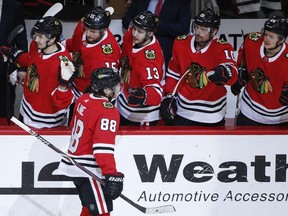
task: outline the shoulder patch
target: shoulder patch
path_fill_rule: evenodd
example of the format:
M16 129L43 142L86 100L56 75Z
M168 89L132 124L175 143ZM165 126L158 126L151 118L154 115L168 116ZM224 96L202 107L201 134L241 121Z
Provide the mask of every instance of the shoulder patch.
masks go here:
M177 36L176 39L177 40L183 40L187 39L187 35L179 35L181 36Z
M261 36L260 33L254 32L248 34L248 39L249 39L253 41L258 41L260 36Z
M107 44L105 45L106 44L102 45L102 49L103 53L107 55L108 54L109 54L113 53L113 49L111 44Z
M147 59L152 60L156 58L156 55L154 50L145 50L145 56Z
M106 102L106 101L102 103L103 107L107 109L113 109L114 107L114 105L110 102Z
M215 42L222 44L227 44L228 42L222 38L220 39L219 39Z

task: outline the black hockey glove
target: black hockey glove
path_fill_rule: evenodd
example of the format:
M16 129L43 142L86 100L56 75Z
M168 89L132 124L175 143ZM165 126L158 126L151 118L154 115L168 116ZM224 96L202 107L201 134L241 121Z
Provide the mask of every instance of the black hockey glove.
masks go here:
M147 94L145 90L146 89L140 88L129 87L128 90L128 105L132 107L140 107L144 106L147 98Z
M279 102L284 106L288 106L288 84L285 84L282 89L281 96L280 94Z
M11 62L16 64L17 63L17 59L20 55L24 53L22 50L18 50L17 48L13 47L1 46L0 49L0 53L5 56L9 59L11 60Z
M119 197L123 189L124 174L120 172L118 172L114 174L109 174L105 175L105 179L104 194L113 200Z
M59 84L65 86L70 87L72 83L78 75L78 74L72 62L65 56L61 56L59 57L60 61L60 64L58 68L58 80Z
M246 84L248 81L248 75L247 68L243 67L241 69L241 66L238 70L239 74L238 72L238 79L236 83L231 86L231 91L235 96L239 94L240 94L241 90Z
M171 95L172 94L167 94L163 99L161 103L160 110L160 115L164 122L168 125L170 125L174 123L174 118L176 114L177 110L176 99L176 97Z
M214 83L218 86L222 86L224 85L231 79L232 75L232 74L230 66L226 65L218 65L214 70L207 73L207 76L210 81Z

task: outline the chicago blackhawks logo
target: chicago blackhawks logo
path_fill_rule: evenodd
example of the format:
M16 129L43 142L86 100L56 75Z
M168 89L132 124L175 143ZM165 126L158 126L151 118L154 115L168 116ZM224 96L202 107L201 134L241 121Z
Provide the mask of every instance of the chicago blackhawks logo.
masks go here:
M29 66L27 70L27 77L28 75L27 84L26 82L28 89L32 92L39 92L39 75L37 71L37 66L36 68L35 64L33 64Z
M131 71L132 69L130 65L129 64L129 60L127 56L126 56L122 58L121 61L121 77L123 82L129 84L130 82Z
M254 33L250 33L248 37L250 40L255 41L255 42L259 40L260 34L256 32L252 32Z
M102 103L104 108L109 109L113 109L114 107L114 105L112 103L108 102L104 102Z
M156 58L155 51L153 50L145 50L145 57L150 60L152 60Z
M176 39L179 40L185 40L187 37L187 35L179 35L181 36L177 36Z
M218 38L217 43L223 44L227 44L228 42L222 38L223 39L219 39Z
M202 89L208 84L208 80L206 74L206 68L203 68L200 64L192 62L190 66L186 69L190 71L185 75L185 79L188 84L193 88L197 88Z
M260 68L258 68L254 70L253 69L250 75L251 83L254 90L262 94L266 94L269 92L273 93L273 88L269 80L270 80L270 78L266 76L265 77L264 71Z
M72 57L73 63L74 63L76 68L78 69L79 73L78 72L78 77L82 78L86 77L85 76L83 69L83 61L81 55L81 53L79 52L73 52Z
M109 54L113 53L113 49L111 44L106 44L108 45L102 45L102 50L104 54Z

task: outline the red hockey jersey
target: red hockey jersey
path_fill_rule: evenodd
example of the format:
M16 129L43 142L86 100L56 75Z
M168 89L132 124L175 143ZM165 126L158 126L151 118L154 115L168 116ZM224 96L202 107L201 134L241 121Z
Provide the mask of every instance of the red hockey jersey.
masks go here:
M121 49L114 36L109 29L105 33L102 39L98 42L94 44L87 43L86 39L86 35L84 30L82 26L83 24L81 20L76 27L72 39L67 39L66 44L67 47L70 52L80 52L83 63L83 72L80 77L76 78L74 82L76 88L74 92L78 98L90 84L90 77L93 71L98 68L102 67L106 67L114 69L117 71L119 64L120 55Z
M117 108L106 99L93 96L93 94L83 94L76 102L74 111L74 115L71 123L72 131L68 154L80 164L101 178L104 175L116 172L116 166L114 156L115 139L118 129L120 116ZM77 168L67 159L62 159L58 169L67 176L78 177L87 177L87 175Z
M190 36L183 35L185 36L180 36L175 39L172 53L172 57L168 65L168 70L166 76L166 93L172 93L177 83L190 66L194 69L191 75L195 86L191 86L186 78L182 79L177 90L178 100L178 107L177 114L187 119L194 121L206 123L215 123L220 121L224 118L226 111L226 90L224 86L218 86L207 79L206 73L213 70L220 64L228 64L232 70L232 78L228 81L227 85L231 85L235 83L237 79L237 72L238 72L234 55L233 47L228 43L215 37L207 46L200 50L196 50L194 46L195 37L190 35Z
M254 121L265 124L278 124L288 121L288 107L283 105L278 101L284 84L288 85L288 75L287 71L288 63L288 50L287 43L283 44L282 48L278 54L272 57L265 56L264 50L263 37L258 33L251 33L246 36L243 45L239 48L238 62L241 62L241 58L243 57L242 53L244 50L245 62L249 76L249 80L243 92L240 102L240 109L243 114Z
M159 109L161 101L163 95L164 75L165 75L164 70L164 58L162 50L158 41L154 35L152 41L144 47L138 48L133 48L133 43L132 32L130 28L125 34L123 41L122 49L123 51L121 55L122 58L127 57L128 59L131 70L124 81L124 86L123 91L117 98L116 104L122 116L131 121L136 122L148 122L155 121L160 119L159 113ZM128 91L127 91L129 87L137 87L144 88L147 93L146 106L140 108L130 107L127 101L128 95Z
M74 96L73 92L69 89L65 91L58 89L59 84L57 80L60 63L60 57L64 56L71 60L70 54L62 44L58 43L59 51L48 55L46 55L38 51L35 41L32 41L30 45L30 52L22 54L17 60L21 66L28 67L27 74L25 78L23 92L23 101L21 105L20 112L23 117L25 124L37 128L49 128L64 125L67 123L67 116L68 108L72 103Z

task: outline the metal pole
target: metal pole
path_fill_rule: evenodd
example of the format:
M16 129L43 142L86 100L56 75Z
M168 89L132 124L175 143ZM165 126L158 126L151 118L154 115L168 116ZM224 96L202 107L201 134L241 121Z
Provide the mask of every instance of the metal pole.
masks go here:
M94 0L94 7L99 6L103 7L101 8L106 8L106 0Z

